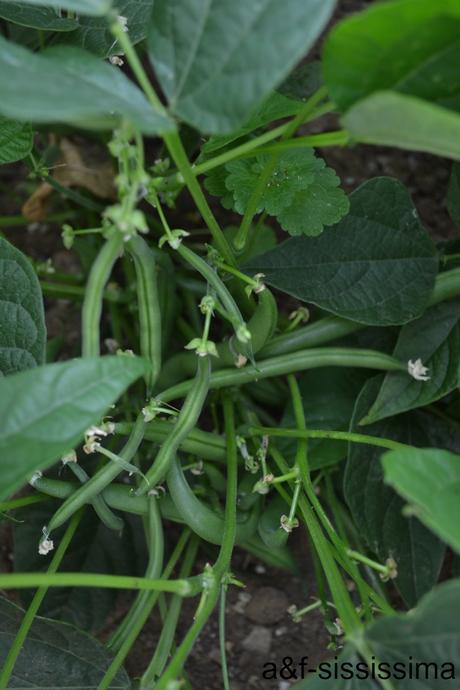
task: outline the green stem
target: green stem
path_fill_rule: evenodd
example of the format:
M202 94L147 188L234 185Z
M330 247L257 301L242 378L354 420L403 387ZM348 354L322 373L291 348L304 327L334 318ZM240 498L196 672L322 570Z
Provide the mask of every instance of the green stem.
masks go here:
M164 134L164 140L171 156L180 172L195 203L214 240L217 249L228 264L235 265L235 260L233 252L212 211L197 180L178 133L175 132Z
M188 580L172 580L152 579L139 577L119 576L95 573L48 573L35 572L27 573L0 574L0 589L25 589L33 587L86 587L137 590L151 590L161 592L170 592L184 596L195 595L195 589Z
M225 642L226 638L226 634L225 626L227 585L223 584L221 588L219 618L219 642L221 662L223 686L224 686L224 690L231 690L228 671L227 654Z
M413 447L410 445L384 438L350 432L327 430L297 429L289 429L274 427L252 426L244 430L245 434L249 436L267 435L275 437L302 439L317 438L352 442L376 446L394 450Z
M257 154L276 153L292 149L296 149L305 147L310 148L336 146L344 146L348 144L351 136L344 130L338 131L328 132L317 134L303 136L284 141L283 140L266 146L262 146L257 150Z

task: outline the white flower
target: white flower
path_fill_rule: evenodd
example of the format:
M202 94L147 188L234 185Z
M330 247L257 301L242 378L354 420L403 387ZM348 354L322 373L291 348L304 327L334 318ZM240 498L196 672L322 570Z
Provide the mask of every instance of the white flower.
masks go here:
M109 57L109 61L112 65L120 67L122 67L124 63L123 59L119 56L118 55L114 55Z
M423 365L422 361L419 357L416 361L410 360L408 362L408 372L415 380L422 381L427 381L431 378L428 374L429 369Z
M39 550L38 548L39 555L46 555L51 551L54 549L54 542L48 538L46 537L40 541L39 546Z
M77 461L77 456L74 450L72 450L61 457L61 461L64 466L70 462L76 463Z
M121 27L124 32L128 32L127 19L125 16L119 15L117 16L117 20Z
M104 437L108 435L107 431L101 427L93 426L92 426L87 429L85 433L85 437L88 438L92 437L95 438Z
M32 486L34 486L37 480L41 478L43 475L41 471L35 471L29 480L29 484Z

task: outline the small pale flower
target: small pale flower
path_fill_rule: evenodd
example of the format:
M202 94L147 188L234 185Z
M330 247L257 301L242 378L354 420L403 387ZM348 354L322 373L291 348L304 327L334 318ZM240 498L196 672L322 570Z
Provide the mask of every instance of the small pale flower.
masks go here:
M430 376L428 374L429 369L423 365L423 361L419 358L414 361L409 359L408 363L408 367L407 365L408 372L415 380L422 381L426 381L430 380Z
M40 556L41 555L47 555L48 553L54 549L54 542L50 539L47 536L40 541L38 551Z
M96 438L101 437L105 437L109 434L108 433L104 428L93 425L86 430L85 434L85 438L93 437Z
M123 59L119 56L118 55L114 55L109 57L109 61L112 65L120 67L122 67L124 63Z
M77 456L75 451L71 449L71 451L65 454L61 457L61 461L63 465L73 462L73 463L77 463Z
M242 368L246 365L248 360L247 359L243 354L239 353L236 357L235 360L235 364L236 368Z
M41 471L35 471L29 480L29 484L32 486L34 486L37 480L41 478L43 475Z
M296 518L290 520L288 516L286 515L282 515L280 519L280 525L282 529L288 533L290 533L296 528L299 526L299 520Z

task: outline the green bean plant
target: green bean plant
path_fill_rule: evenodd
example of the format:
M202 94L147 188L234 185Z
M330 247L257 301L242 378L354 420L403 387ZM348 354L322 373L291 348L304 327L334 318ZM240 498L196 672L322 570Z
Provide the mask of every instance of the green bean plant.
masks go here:
M0 688L170 690L195 687L186 660L213 613L218 609L223 689L231 689L235 661L225 644L227 591L244 585L235 569L234 549L305 580L300 550L310 550L317 586L314 597L290 603L296 621L320 610L335 665L295 677L298 690L458 688L460 669L460 481L458 381L460 358L460 4L457 0L386 0L331 24L335 0L24 0L0 2L0 162L18 185L1 183L6 212L42 182L54 189L55 208L44 218L60 252L70 252L78 272L31 260L23 254L26 216L0 217L0 512L3 534L12 537L12 563L3 562L0 579ZM396 178L375 176L347 195L336 172L325 163L330 147L339 148L345 163L358 143L371 159L377 145L428 153L453 162L445 198L457 236L438 243L421 220L408 189ZM64 138L97 146L111 159L114 194L109 200L59 182L59 142ZM47 339L44 314L56 300L67 300L80 317L81 347L64 336ZM161 633L144 668L130 678L123 665L150 618L161 620ZM277 679L276 663L268 664L260 683ZM194 598L194 619L182 615L185 598Z

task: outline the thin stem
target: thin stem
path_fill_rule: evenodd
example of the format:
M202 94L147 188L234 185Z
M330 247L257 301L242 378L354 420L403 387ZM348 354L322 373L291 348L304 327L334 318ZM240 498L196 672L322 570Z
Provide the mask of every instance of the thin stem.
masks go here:
M384 438L350 432L327 430L316 430L288 429L273 427L251 426L244 432L249 436L261 435L265 434L275 437L303 439L316 438L320 438L341 441L346 441L376 446L394 450L405 448L412 448L410 445Z
M6 690L12 673L26 638L32 625L34 619L39 609L48 590L46 585L38 588L26 612L13 642L9 650L2 669L0 673L0 690ZM47 571L47 576L52 576L57 570L75 533L83 513L81 511L74 515L66 530L52 559Z
M151 579L139 577L121 576L93 573L48 573L34 572L32 573L22 573L0 574L0 589L27 589L35 586L42 587L88 587L116 589L149 590L161 592L170 592L184 596L192 595L195 591L191 583L186 580L173 580Z
M235 265L235 260L233 252L214 215L209 205L198 181L195 175L178 133L175 132L164 134L164 140L171 156L181 174L196 205L214 240L217 249L228 264Z
M280 141L270 145L262 146L257 150L257 154L276 153L282 151L305 147L310 148L336 146L346 146L349 142L350 137L347 131L338 130L340 131L329 132L298 137L285 141ZM247 157L246 155L241 157Z
M219 618L219 642L221 662L223 686L224 686L224 690L231 690L230 686L228 670L226 646L225 644L226 634L225 626L226 606L227 585L223 584L221 588Z

